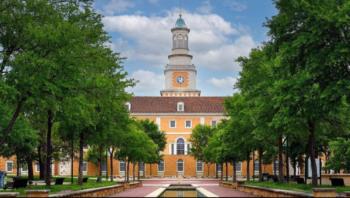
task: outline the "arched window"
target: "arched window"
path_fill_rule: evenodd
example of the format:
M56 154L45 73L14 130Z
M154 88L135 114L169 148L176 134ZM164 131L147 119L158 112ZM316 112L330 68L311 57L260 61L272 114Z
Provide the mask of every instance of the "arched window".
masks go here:
M185 147L185 143L183 138L179 138L177 141L177 154L180 155L184 155L185 151L184 153Z
M177 161L177 171L179 172L183 172L184 164L183 159L182 161L181 159Z

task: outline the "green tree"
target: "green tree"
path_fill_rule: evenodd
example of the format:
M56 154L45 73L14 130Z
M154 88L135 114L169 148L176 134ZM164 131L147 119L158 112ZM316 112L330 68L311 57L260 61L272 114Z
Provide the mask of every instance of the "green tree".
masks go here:
M209 155L204 153L205 148L208 147L210 137L212 137L214 133L214 132L213 128L207 125L197 125L192 131L191 138L190 136L190 141L192 145L190 152L190 154L196 158L198 160L200 160L206 163L209 163L208 168L208 175L209 177L210 164L212 163L211 159L212 159Z
M158 146L158 150L156 152L157 157L155 158L148 158L148 161L146 162L150 163L150 170L152 170L152 163L155 163L162 159L162 157L160 154L160 152L164 150L166 145L166 140L165 133L159 130L159 129L158 125L148 119L144 119L146 120L140 120L139 123L143 129L143 130L153 141Z
M331 154L329 161L327 161L326 168L328 169L332 169L337 172L340 172L340 170L344 170L346 173L350 173L350 141L343 138L338 138L335 140L330 142L330 146Z
M297 120L300 126L300 131L304 131L308 133L308 154L311 160L312 180L312 185L317 185L316 152L317 145L316 144L319 134L321 123L328 122L328 117L332 115L337 115L341 108L343 97L349 99L349 78L350 74L349 65L350 42L349 31L349 23L348 23L350 8L348 1L311 1L305 0L293 1L279 0L275 2L278 12L278 14L267 21L266 25L269 29L269 34L277 52L277 57L274 70L281 78L274 85L274 94L273 103L280 107L275 117L279 120L278 125L283 126L292 119Z

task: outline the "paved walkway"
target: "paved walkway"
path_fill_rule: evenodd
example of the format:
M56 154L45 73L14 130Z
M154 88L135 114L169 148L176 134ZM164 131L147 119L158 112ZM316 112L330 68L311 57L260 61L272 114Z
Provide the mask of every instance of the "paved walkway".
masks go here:
M119 193L115 195L110 197L144 197L148 194L158 189L158 187L152 186L144 186L142 187L135 188L133 189L129 189L120 193Z
M213 179L157 179L146 179L148 180L143 180L143 187L133 188L117 194L113 196L116 197L144 197L154 191L161 187L163 187L170 184L192 184L192 185L197 187L201 187L210 192L220 197L252 197L252 195L231 189L222 187L219 186L219 180Z
M220 197L253 197L253 195L235 190L227 188L225 188L217 185L215 186L203 186L203 188L204 188L212 193L213 193L219 196Z

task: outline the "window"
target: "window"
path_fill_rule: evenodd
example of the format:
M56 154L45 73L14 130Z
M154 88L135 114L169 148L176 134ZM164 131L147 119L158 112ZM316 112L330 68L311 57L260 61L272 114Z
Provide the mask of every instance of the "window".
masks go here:
M235 166L236 164L236 171L241 172L241 168L242 162L236 162Z
M36 162L35 165L35 170L36 172L40 172L40 166L39 162Z
M190 120L186 120L185 123L185 128L192 128L192 121Z
M183 112L184 110L184 103L182 102L178 102L177 105L177 111L179 112Z
M184 164L183 159L182 161L181 159L177 161L177 171L179 172L183 172Z
M177 153L176 151L177 155L184 155L185 143L183 138L179 138L177 141Z
M82 166L83 172L87 172L87 166L88 166L87 162L83 162L83 168Z
M222 171L222 167L221 164L216 164L216 168L218 172L221 172Z
M212 127L216 127L217 123L217 121L216 120L212 120L211 125Z
M139 170L143 172L144 170L144 162L140 162L139 165Z
M9 172L13 172L13 161L7 161L6 164L6 171Z
M161 159L158 163L158 170L159 172L163 172L164 170L164 161L162 160Z
M169 125L171 125L168 127L172 128L176 128L176 121L175 120L171 120Z
M125 161L120 161L120 170L121 172L125 172L126 168L125 165Z
M199 160L199 161L196 162L196 171L198 172L202 172L203 170L203 162Z

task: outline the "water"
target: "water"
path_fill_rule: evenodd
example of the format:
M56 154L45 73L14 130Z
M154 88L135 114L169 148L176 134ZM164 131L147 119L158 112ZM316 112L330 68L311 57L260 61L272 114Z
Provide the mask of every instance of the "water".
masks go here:
M172 184L158 197L205 197L203 194L196 190L196 188L189 184Z

